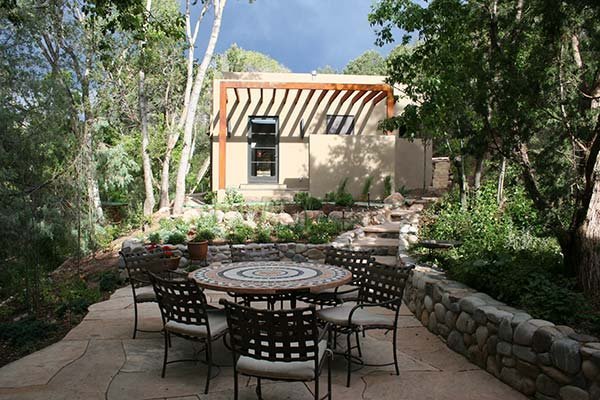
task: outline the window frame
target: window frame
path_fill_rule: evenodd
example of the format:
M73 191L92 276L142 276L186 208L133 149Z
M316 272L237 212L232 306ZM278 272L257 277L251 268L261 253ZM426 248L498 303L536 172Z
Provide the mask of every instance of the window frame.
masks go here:
M247 136L247 179L249 184L272 183L277 183L279 179L279 117L277 116L253 115L248 117ZM275 130L275 143L274 147L265 147L265 149L274 148L275 152L274 158L275 172L274 176L261 177L252 175L252 167L254 163L262 163L257 161L253 161L253 150L257 149L252 147L252 119L265 119L274 120Z
M347 136L355 134L355 124L356 120L354 114L326 114L326 121L325 134L330 135ZM330 129L334 123L329 121L333 121L337 118L351 118L350 132L346 133L341 132L330 132Z

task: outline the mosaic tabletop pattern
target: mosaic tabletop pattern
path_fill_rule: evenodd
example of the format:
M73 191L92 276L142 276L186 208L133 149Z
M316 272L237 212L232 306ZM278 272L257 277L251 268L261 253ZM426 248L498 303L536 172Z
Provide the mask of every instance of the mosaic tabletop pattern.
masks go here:
M327 288L339 286L350 281L352 277L351 273L346 269L330 265L311 263L299 263L291 261L266 261L264 262L241 262L207 267L191 272L190 277L196 281L200 286L211 289L239 293L261 293L265 294L307 290L317 291Z

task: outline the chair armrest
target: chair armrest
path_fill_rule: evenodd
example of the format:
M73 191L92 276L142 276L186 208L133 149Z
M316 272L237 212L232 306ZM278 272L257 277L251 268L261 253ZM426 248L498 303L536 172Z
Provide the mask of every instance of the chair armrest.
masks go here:
M319 335L317 340L317 344L321 342L322 341L324 336L330 332L331 328L331 324L329 321L324 327L322 331Z
M359 290L361 288L357 287L353 287L352 289L343 290L339 290L338 291L339 287L336 287L335 292L334 292L336 295L343 294L351 293Z
M403 300L400 298L395 298L393 299L379 303L364 303L358 304L352 308L348 316L348 326L352 325L352 318L355 311L362 308L369 307L382 307L396 302L400 302Z

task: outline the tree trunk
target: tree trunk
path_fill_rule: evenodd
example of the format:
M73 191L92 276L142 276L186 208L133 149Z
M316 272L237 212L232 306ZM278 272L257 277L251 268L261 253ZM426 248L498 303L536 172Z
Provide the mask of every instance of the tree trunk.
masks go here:
M143 208L143 212L144 216L148 216L152 214L155 206L155 199L153 189L153 179L151 161L148 151L149 141L150 141L148 129L148 117L147 100L145 90L145 73L142 68L139 72L139 83L138 87L139 97L139 106L141 129L141 153L144 179L145 197Z
M502 157L502 159L498 178L497 193L497 203L499 206L502 205L504 198L503 192L506 167L506 157Z
M483 167L484 163L484 155L482 155L477 157L475 166L474 183L474 190L476 191L480 188L481 184L481 180Z
M187 0L186 5L185 20L187 41L188 41L186 73L186 86L184 92L184 102L177 126L168 133L167 138L166 149L162 164L160 201L159 208L168 208L170 205L169 193L170 187L170 166L173 151L179 139L181 131L184 127L187 115L194 79L194 61L195 45L200 24L210 5L210 1L205 1L193 31L191 25L191 1Z
M465 173L463 155L454 158L453 161L454 166L457 172L459 189L460 191L460 198L461 208L466 209L467 207L467 194L468 188Z
M212 58L219 34L221 25L223 10L227 0L220 0L214 2L215 15L211 34L208 45L201 64L197 72L191 94L185 121L184 129L183 146L176 181L176 190L173 210L173 214L177 215L182 213L186 190L185 180L192 154L191 155L194 128L196 113L204 79L210 62ZM220 112L226 112L225 109Z

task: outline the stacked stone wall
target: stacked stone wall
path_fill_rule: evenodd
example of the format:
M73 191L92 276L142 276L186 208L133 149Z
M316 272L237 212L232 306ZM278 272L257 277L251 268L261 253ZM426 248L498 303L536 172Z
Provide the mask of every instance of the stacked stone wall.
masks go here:
M534 318L526 312L509 306L486 295L457 282L447 280L443 274L433 271L423 269L413 271L406 287L404 300L409 308L431 332L442 337L449 347L514 388L527 395L540 400L600 400L600 339L577 333L569 326L559 326L547 321Z

